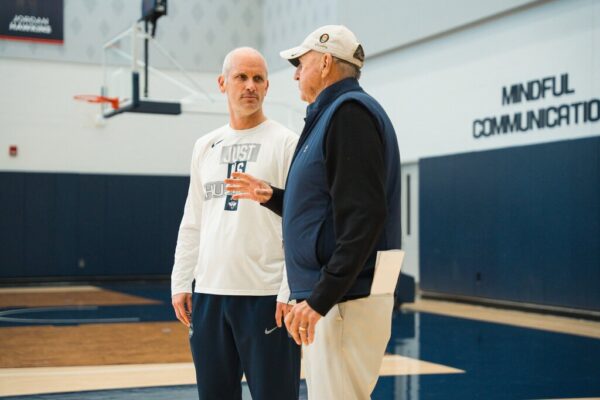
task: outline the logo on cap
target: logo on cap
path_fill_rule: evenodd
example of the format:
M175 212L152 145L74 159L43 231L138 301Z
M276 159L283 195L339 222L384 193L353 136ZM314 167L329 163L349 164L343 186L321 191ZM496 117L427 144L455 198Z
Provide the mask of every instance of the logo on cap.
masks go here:
M325 33L321 35L319 39L320 42L323 43L327 42L329 39L329 35L326 33Z
M359 61L363 62L365 58L364 52L362 47L363 46L359 44L353 56L354 58L359 60Z

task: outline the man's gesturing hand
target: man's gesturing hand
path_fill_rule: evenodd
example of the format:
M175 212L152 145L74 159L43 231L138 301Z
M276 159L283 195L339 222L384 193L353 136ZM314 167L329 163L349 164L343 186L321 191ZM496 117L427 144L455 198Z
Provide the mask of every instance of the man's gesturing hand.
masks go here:
M236 193L231 197L235 200L242 199L248 199L263 203L267 202L272 196L273 192L272 188L266 183L264 181L257 179L251 175L240 172L232 172L231 177L224 180L226 184L226 191Z
M322 317L305 301L303 301L293 306L292 310L285 316L285 324L288 331L298 345L305 344L303 345L308 345L314 341L315 333L315 327L318 321Z
M178 320L188 327L190 326L190 320L192 309L192 297L191 293L180 293L172 296L172 304L175 311L176 316Z

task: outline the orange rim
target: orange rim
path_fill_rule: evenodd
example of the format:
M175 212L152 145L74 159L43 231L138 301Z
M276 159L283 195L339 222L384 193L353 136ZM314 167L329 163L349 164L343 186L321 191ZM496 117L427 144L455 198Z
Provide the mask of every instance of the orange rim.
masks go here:
M74 98L75 100L84 101L91 103L110 103L113 109L119 109L119 102L118 98L112 98L99 95L89 95L83 94L81 95L75 95Z

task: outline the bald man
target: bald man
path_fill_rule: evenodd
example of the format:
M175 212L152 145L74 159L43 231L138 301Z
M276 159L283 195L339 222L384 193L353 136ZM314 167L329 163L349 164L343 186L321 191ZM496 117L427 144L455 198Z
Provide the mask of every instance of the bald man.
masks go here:
M218 88L227 98L230 123L203 136L195 144L191 162L189 190L179 231L172 277L172 302L177 318L189 328L189 337L196 373L199 399L241 400L241 374L245 374L253 400L290 400L298 398L300 367L300 347L290 339L282 322L288 308L289 291L284 271L281 224L282 219L254 202L239 202L226 192L224 181L234 172L250 172L280 187L284 186L298 136L264 115L262 105L269 86L266 61L259 52L251 48L237 48L225 57L222 73L218 78ZM256 228L262 233L256 236Z

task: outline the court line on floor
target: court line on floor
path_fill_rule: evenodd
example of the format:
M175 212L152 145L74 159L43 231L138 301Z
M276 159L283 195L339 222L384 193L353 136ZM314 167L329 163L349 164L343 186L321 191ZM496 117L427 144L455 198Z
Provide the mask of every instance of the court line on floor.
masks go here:
M587 337L596 339L600 339L600 322L526 312L510 310L498 309L489 307L435 300L419 300L418 302L403 304L401 309L416 312L422 312L494 323L567 334Z
M0 288L0 294L19 293L42 293L65 292L70 292L93 291L101 291L102 289L98 287L86 285L81 285L79 286L68 286L28 287L14 287Z
M142 364L98 366L22 368L10 368L0 369L0 396L26 395L48 393L73 392L92 390L123 389L125 388L188 385L195 384L195 375L192 363L171 363L169 364ZM380 376L394 376L436 374L447 374L464 373L464 371L450 367L397 355L385 355L381 370Z

